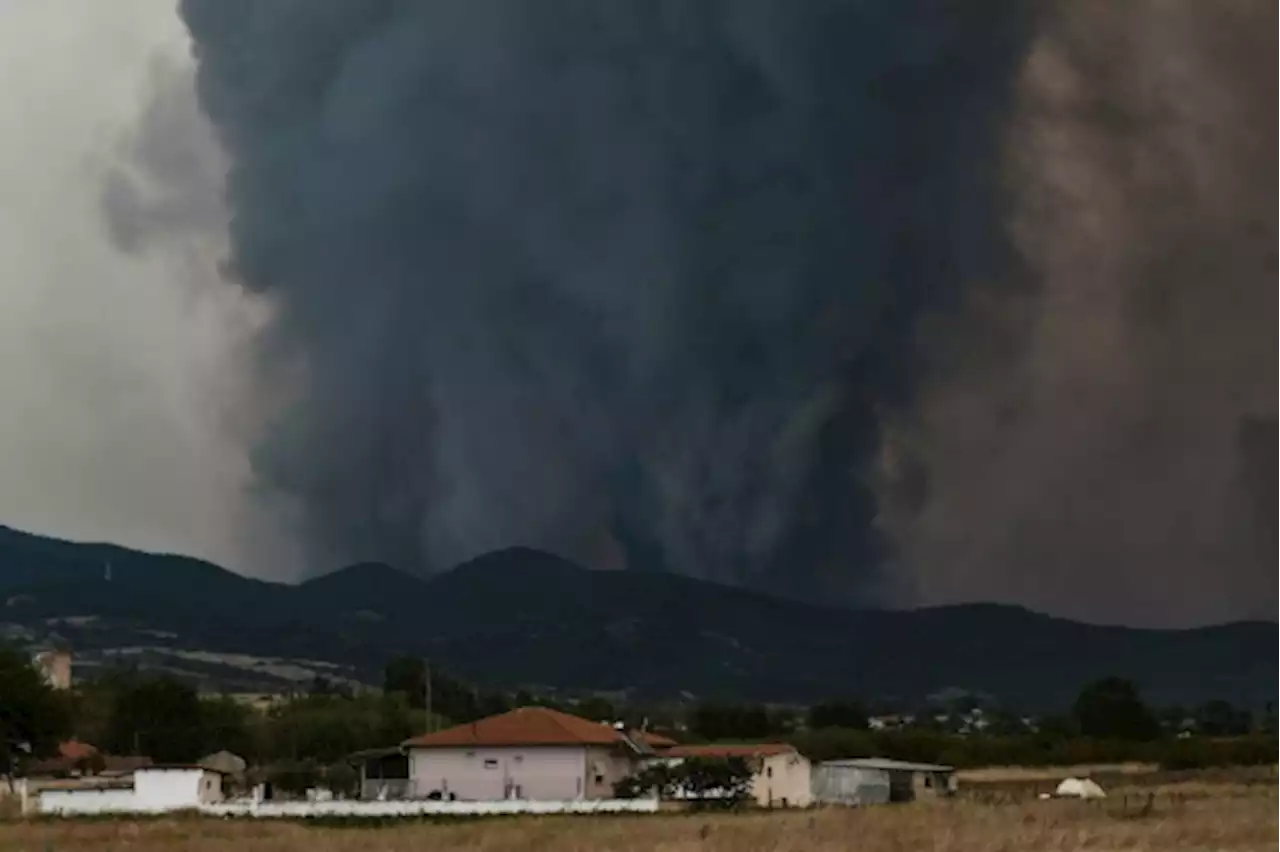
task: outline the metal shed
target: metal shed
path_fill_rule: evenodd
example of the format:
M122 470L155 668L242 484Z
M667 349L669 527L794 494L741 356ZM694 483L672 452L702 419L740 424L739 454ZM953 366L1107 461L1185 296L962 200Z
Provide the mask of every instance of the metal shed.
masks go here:
M917 763L879 758L858 758L823 762L814 768L812 787L815 801L829 804L864 805L913 800L919 795L930 793L939 796L948 796L955 791L954 767L939 764Z

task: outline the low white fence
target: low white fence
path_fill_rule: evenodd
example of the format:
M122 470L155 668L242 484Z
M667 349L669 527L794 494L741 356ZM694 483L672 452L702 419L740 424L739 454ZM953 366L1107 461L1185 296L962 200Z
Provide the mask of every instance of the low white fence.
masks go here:
M127 788L108 789L46 790L37 793L40 813L104 814L109 813L126 813L138 810L138 804L134 791Z
M177 810L195 811L209 816L271 818L359 817L465 816L531 814L656 813L659 802L655 799L617 799L550 801L511 800L491 801L446 801L424 800L374 801L345 800L272 802L230 801L184 808L160 807L139 801L131 790L80 791L42 791L39 795L39 810L45 814L67 816L97 814L151 814Z
M381 801L335 800L320 802L229 802L203 806L199 810L209 815L298 818L319 817L383 817L431 815L448 816L539 814L652 813L658 812L658 801L654 799L603 799L597 800L536 801L532 800L462 801L416 800Z

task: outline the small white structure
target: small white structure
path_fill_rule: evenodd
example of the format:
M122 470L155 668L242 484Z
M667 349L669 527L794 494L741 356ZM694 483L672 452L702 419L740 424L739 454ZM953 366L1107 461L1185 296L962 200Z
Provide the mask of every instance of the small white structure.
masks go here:
M145 807L167 810L213 803L222 800L222 775L216 771L198 766L157 766L136 771L134 775L134 791L139 803Z
M194 766L156 766L136 770L131 780L117 779L110 783L95 783L39 790L38 796L39 812L49 814L82 814L116 812L159 812L199 808L222 801L222 776L217 772Z
M1083 779L1070 777L1060 782L1055 791L1054 795L1061 798L1073 798L1089 800L1106 798L1107 793L1095 782L1087 777Z

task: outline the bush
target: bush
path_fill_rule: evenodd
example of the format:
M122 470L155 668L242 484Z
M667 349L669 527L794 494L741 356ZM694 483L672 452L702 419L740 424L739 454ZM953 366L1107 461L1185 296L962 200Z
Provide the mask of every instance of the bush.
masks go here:
M749 798L753 772L745 760L739 757L724 758L688 758L675 765L654 764L614 784L614 796L626 799L637 798L655 793L661 798L668 799L680 796L696 808L733 808L741 805Z

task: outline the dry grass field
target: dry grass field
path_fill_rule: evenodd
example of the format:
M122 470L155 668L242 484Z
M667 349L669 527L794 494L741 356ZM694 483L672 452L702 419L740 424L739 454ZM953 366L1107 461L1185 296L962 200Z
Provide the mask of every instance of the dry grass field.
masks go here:
M957 774L961 784L1059 780L1068 777L1131 776L1147 775L1159 771L1156 764L1136 762L1109 764L1092 764L1068 766L994 766L960 770Z
M988 805L973 799L849 810L841 809L713 815L683 814L618 817L515 817L441 823L407 823L368 827L321 826L287 822L177 818L150 819L0 821L0 852L209 852L234 849L243 852L414 852L425 849L473 852L525 852L529 850L571 850L575 852L764 852L833 852L855 848L861 852L914 852L925 848L934 852L1063 852L1070 850L1149 852L1239 852L1277 849L1277 789L1271 784L1193 783L1151 789L1153 805L1144 811L1146 795L1114 796L1100 804L1033 800Z

